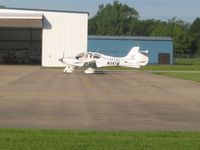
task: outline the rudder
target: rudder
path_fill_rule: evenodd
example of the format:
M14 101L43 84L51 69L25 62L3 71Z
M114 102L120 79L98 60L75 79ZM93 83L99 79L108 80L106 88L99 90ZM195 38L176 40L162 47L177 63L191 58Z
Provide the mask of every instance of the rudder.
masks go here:
M139 47L133 47L129 52L126 57L126 58L130 58L134 57L135 54L139 52Z

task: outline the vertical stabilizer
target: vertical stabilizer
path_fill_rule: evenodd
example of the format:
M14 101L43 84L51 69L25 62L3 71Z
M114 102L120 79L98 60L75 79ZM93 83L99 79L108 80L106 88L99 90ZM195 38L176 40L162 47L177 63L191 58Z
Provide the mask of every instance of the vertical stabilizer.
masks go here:
M129 52L126 57L126 58L130 58L134 57L135 54L139 52L139 47L133 47Z

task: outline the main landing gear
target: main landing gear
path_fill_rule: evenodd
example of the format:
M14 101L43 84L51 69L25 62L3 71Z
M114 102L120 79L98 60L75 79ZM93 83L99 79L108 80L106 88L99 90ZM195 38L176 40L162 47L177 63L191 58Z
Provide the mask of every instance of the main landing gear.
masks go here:
M92 68L88 68L88 69L84 71L84 73L89 74L94 74L95 72L96 71Z

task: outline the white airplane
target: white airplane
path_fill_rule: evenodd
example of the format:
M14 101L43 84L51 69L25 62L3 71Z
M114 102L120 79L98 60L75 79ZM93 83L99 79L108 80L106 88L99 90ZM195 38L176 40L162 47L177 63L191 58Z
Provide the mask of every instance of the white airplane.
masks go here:
M119 66L135 68L140 68L141 66L145 66L148 62L148 50L144 51L139 51L139 47L133 47L127 55L128 56L122 57L115 57L109 56L102 54L94 52L85 52L81 53L74 57L64 57L59 59L59 61L60 61L66 65L65 69L62 71L65 73L72 73L76 67L80 68L82 67L87 69L84 72L87 74L95 73L95 68L109 66Z

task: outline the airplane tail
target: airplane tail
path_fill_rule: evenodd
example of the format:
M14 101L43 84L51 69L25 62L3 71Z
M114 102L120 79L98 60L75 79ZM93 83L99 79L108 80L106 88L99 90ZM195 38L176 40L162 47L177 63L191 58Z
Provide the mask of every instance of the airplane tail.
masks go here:
M143 66L147 65L149 60L148 55L148 50L144 51L140 51L139 48L140 47L133 47L127 55L127 56L124 57L127 59L134 59L139 66Z
M128 58L132 58L136 55L135 54L139 52L139 47L133 47L125 57Z
M148 64L149 60L148 54L148 50L144 51L141 51L139 52L141 55L140 54L138 63L140 66L144 66Z

